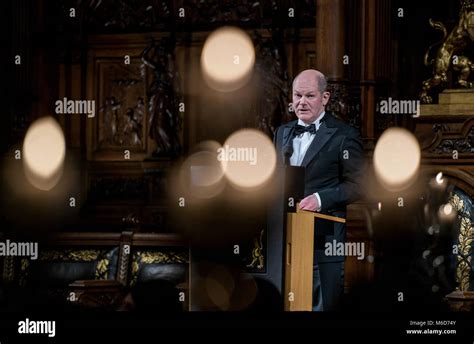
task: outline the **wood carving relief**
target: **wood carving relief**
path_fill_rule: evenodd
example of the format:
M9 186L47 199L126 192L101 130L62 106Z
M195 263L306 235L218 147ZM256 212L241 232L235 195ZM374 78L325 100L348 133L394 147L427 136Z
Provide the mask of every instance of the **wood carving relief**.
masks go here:
M157 31L178 25L195 30L223 24L233 24L244 25L248 27L256 27L265 26L273 22L287 23L296 26L314 27L314 14L316 10L316 2L311 0L260 1L252 0L240 0L236 1L230 0L169 0L165 1L153 0L134 1L120 0L69 0L61 7L62 13L68 13L70 8L77 9L76 17L81 17L89 32L114 32L123 31L130 32ZM293 17L289 16L288 11L293 8ZM67 22L63 20L62 25L67 26Z
M156 146L152 155L156 157L176 157L180 155L181 151L181 145L179 134L182 128L182 120L180 112L180 103L181 93L179 83L179 74L176 65L174 51L176 44L174 37L169 37L158 42L153 40L145 49L141 56L142 64L142 73L145 79L146 73L145 68L150 68L152 72L151 82L147 87L149 118L149 137L153 140Z
M88 135L88 144L89 160L100 161L107 160L125 161L123 160L140 161L150 157L171 158L178 156L181 152L182 113L179 112L181 103L180 78L174 54L176 44L174 38L147 39L146 35L135 35L138 40L136 46L130 47L132 40L110 35L117 40L113 49L109 49L110 37L97 37L89 56L88 66L89 98L95 100L99 110L95 118L89 122Z
M143 80L140 75L140 67L137 63L127 66L110 61L101 64L99 71L99 77L102 83L102 92L99 92L99 103L100 105L99 116L98 141L99 149L112 149L122 147L128 147L136 149L145 150L144 132L146 115L144 99L145 99L145 86Z
M468 120L461 124L457 125L445 123L437 123L432 126L433 136L432 142L427 147L423 147L423 150L433 154L447 154L452 155L454 150L455 151L460 154L470 154L474 153L474 120Z

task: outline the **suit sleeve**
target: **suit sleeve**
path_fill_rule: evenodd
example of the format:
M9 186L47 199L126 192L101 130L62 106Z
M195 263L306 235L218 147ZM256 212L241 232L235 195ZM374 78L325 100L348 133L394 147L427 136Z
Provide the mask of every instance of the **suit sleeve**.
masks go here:
M277 147L278 138L278 134L280 127L276 128L276 129L274 133L273 140L273 142L274 146Z
M352 128L343 140L340 147L339 154L339 160L341 183L335 187L321 190L318 191L322 203L321 212L326 212L336 208L340 208L361 198L363 194L363 180L365 172L364 154L362 140L359 133L356 129Z
M279 141L280 143L278 136L280 131L281 131L279 126L275 131L273 139L273 142L276 154L277 160L277 164L281 164L282 163L281 150L279 147Z

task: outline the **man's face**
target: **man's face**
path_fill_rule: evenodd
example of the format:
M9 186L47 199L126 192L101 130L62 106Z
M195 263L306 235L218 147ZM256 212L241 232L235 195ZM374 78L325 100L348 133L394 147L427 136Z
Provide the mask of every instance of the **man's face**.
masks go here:
M293 94L293 107L296 113L297 117L307 124L313 123L324 110L325 106L329 100L330 94L329 92L324 92L321 94L318 89L316 78L312 75L301 75L294 81Z

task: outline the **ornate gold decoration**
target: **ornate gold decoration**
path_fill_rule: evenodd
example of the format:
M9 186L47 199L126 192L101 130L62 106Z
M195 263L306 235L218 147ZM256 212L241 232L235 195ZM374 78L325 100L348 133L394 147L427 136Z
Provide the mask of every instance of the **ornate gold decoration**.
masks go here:
M450 204L451 203L458 213L460 213L464 207L464 201L456 194L452 195L452 196L450 200Z
M41 261L74 261L89 262L97 260L100 256L102 252L97 250L71 250L69 249L64 251L50 250L41 252L38 259ZM95 279L107 279L110 260L105 258L98 261L95 272ZM19 284L23 286L25 285L28 274L28 269L30 266L30 261L27 257L20 260ZM13 259L12 262L6 261L4 263L4 277L13 280ZM5 267L7 272L5 274ZM12 258L11 256L6 258Z
M135 259L135 256L132 263L132 276L130 284L133 286L134 285L135 285L138 278L139 264Z
M19 285L24 286L26 285L26 280L28 273L28 268L30 265L30 260L27 258L22 258L20 262Z
M420 94L420 101L427 104L432 103L433 99L429 94L433 88L440 86L441 89L446 86L448 80L447 73L450 68L458 72L458 85L464 88L472 88L474 84L467 80L474 66L468 56L463 56L463 52L465 51L467 46L471 45L474 40L474 9L473 0L461 0L461 10L458 23L456 25L448 35L445 25L439 21L429 20L430 24L433 28L442 32L443 36L440 41L430 46L424 56L424 62L425 66L433 66L433 76L422 83L422 90ZM432 48L441 44L430 61L429 58Z
M136 284L141 264L155 264L178 263L188 263L189 261L188 252L158 252L142 251L138 251L133 254L132 261L132 267L130 285L132 286Z
M459 287L461 291L467 291L469 288L469 280L471 268L471 262L472 256L470 255L472 248L472 244L474 236L474 230L472 226L469 218L463 217L461 221L459 237L459 253L457 257L458 262L456 276L457 282L459 283Z
M14 279L14 260L12 256L6 256L5 258L4 256L3 273L3 278L4 282L12 282Z
M263 244L263 239L264 231L263 229L260 233L260 238L255 237L254 240L254 247L252 250L252 262L246 266L249 268L255 268L255 267L260 270L264 269L264 265Z
M461 221L458 238L459 247L458 248L456 272L456 280L458 283L458 289L462 291L467 291L469 288L469 283L472 259L471 253L472 249L472 245L474 238L474 230L470 218L470 213L464 209L464 202L458 195L454 194L450 199L450 202L456 210Z
M84 261L88 262L92 261L97 260L99 256L102 252L98 250L75 250L67 249L63 251L53 250L44 251L40 253L39 260L42 261Z
M96 279L100 279L107 280L108 278L108 270L110 261L106 258L99 260L96 266L95 273L95 277Z
M140 262L145 264L168 263L188 263L188 258L187 253L161 252L142 252L138 251L137 254L140 258Z

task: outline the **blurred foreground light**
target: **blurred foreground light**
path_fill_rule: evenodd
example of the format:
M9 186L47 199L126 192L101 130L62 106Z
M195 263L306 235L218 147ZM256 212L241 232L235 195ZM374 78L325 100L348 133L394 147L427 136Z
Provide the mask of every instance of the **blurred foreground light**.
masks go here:
M450 203L445 204L441 205L438 211L438 215L440 220L449 221L455 219L457 213L456 212L453 207Z
M209 199L221 193L225 185L223 168L217 157L217 153L220 147L221 147L219 143L214 141L206 141L199 144L199 151L189 156L183 164L180 172L181 182L185 188L190 192L191 196L201 199Z
M213 270L209 272L205 280L206 285L206 289L208 296L213 303L221 310L229 310L231 303L231 296L234 290L235 286L235 282L234 278L230 272L223 266L216 266Z
M376 145L374 153L374 165L375 173L378 179L385 188L391 191L397 191L408 187L413 181L418 171L420 160L420 148L417 140L410 131L400 128L389 128L380 137Z
M226 92L237 90L246 84L251 77L255 61L255 50L252 42L249 36L243 30L233 27L223 27L213 32L205 41L201 57L201 64L203 76L207 84L212 88L219 91Z
M441 172L439 172L436 176L436 178L435 179L437 184L442 184L444 181L443 177L443 173Z
M452 205L448 203L449 204L444 205L443 208L443 213L446 215L451 215L451 214L453 210L453 209Z
M23 145L23 163L25 174L29 182L38 189L47 191L52 189L56 185L60 179L62 174L65 157L65 139L61 128L57 121L51 117L43 117L31 124L26 134Z
M221 163L225 174L229 181L237 187L248 188L252 188L260 186L269 180L275 170L276 164L276 153L272 142L266 135L259 131L254 129L242 129L231 135L224 144L218 151L218 159Z

